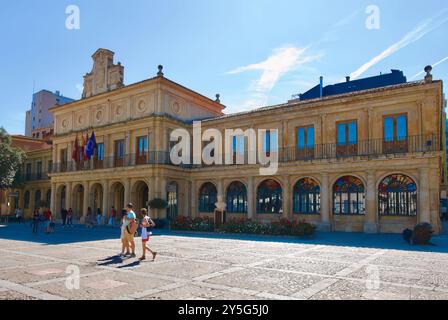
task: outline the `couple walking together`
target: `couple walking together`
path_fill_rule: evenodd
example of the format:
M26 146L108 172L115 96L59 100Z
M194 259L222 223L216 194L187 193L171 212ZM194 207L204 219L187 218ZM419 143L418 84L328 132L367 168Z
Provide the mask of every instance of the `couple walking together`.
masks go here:
M129 203L126 207L126 211L123 215L121 230L122 251L121 254L123 256L129 256L133 258L136 257L135 252L135 242L134 238L136 234L139 224L135 213L133 210L133 204ZM146 208L141 209L141 213L143 216L142 220L140 224L142 231L141 237L142 241L142 255L139 260L146 260L146 251L148 251L153 255L153 262L158 252L153 251L146 245L152 233L149 229L155 226L155 224L149 216Z

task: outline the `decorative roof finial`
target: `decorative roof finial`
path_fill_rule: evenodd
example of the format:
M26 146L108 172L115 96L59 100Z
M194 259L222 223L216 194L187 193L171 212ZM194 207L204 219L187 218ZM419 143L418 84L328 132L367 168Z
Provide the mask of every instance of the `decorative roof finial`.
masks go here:
M216 94L216 98L215 102L220 103L220 94Z
M432 66L429 65L425 67L424 70L426 72L425 81L427 83L431 83L433 79L433 77L431 73L432 69Z
M162 77L164 76L163 69L163 65L159 65L158 67L158 71L157 76Z

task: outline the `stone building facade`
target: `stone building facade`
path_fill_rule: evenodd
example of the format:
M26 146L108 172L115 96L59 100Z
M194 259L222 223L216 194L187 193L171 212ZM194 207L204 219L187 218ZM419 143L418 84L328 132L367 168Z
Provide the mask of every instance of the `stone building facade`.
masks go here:
M178 215L191 216L211 216L216 202L226 203L228 217L246 217L263 222L282 218L306 220L315 224L322 230L377 233L398 232L419 222L431 222L436 232L440 231L440 195L445 173L445 148L442 144L444 114L442 84L428 76L425 80L303 101L295 101L226 116L218 95L215 101L165 78L161 65L156 77L126 86L121 84L123 66L113 64L113 53L100 48L93 56L94 68L85 78L87 88L83 99L51 108L55 121L52 154L51 191L51 208L56 214L63 208L72 208L81 222L89 206L108 214L111 206L120 209L129 201L143 208L149 199L160 198L168 201L169 209L153 212L155 218L173 218ZM203 131L217 129L224 134L225 129L267 129L261 142L273 139L272 133L277 129L278 144L263 151L270 155L277 153L279 161L277 173L269 176L260 175L260 164L208 165L203 164L173 165L169 155L172 145L170 135L173 130L182 128L193 134L193 121L200 121ZM74 139L94 130L98 146L94 157L88 161L72 161ZM247 151L247 138L234 137L233 155ZM114 77L108 77L108 66L119 66ZM95 93L92 79L100 79L101 85Z
M0 200L0 215L10 215L14 213L15 209L19 207L23 210L25 217L30 217L34 209L41 208L50 207L51 195L51 187L50 178L48 174L51 170L53 166L52 159L52 147L51 142L20 135L14 135L11 137L12 147L21 149L26 152L26 159L20 173L23 186L21 189L10 189L1 191Z

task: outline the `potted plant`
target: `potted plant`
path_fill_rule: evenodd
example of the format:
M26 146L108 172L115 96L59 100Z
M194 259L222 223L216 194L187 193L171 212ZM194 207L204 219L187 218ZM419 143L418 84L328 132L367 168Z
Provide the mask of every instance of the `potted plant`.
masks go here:
M432 237L433 232L434 232L432 227L431 224L427 223L418 223L414 228L412 235L412 243L418 245L429 245Z

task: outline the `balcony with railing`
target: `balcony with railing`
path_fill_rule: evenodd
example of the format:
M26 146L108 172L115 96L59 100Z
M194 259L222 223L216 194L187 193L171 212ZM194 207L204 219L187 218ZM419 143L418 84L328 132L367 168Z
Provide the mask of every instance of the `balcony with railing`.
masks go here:
M41 181L49 180L50 178L46 172L27 172L29 173L25 173L21 174L21 177L24 182Z
M420 153L435 152L442 150L438 137L434 135L427 135L423 136L412 136L396 141L386 141L383 139L376 139L360 141L352 144L342 145L336 143L324 144L319 144L301 149L294 147L279 148L277 151L272 150L266 155L272 159L278 157L278 161L282 163L286 163L298 161L312 161L330 159L339 159L359 157L378 157L388 155L400 155ZM52 173L57 173L81 171L128 167L147 165L176 165L171 162L170 156L170 152L164 151L153 151L142 154L128 154L118 157L105 157L101 160L93 159L89 161L79 162L70 161L53 164ZM238 155L234 154L231 157L233 165L238 164L248 164L249 155L247 151L243 154ZM194 165L181 164L180 167L187 168L197 168L215 166L206 164ZM241 159L238 163L234 160Z

